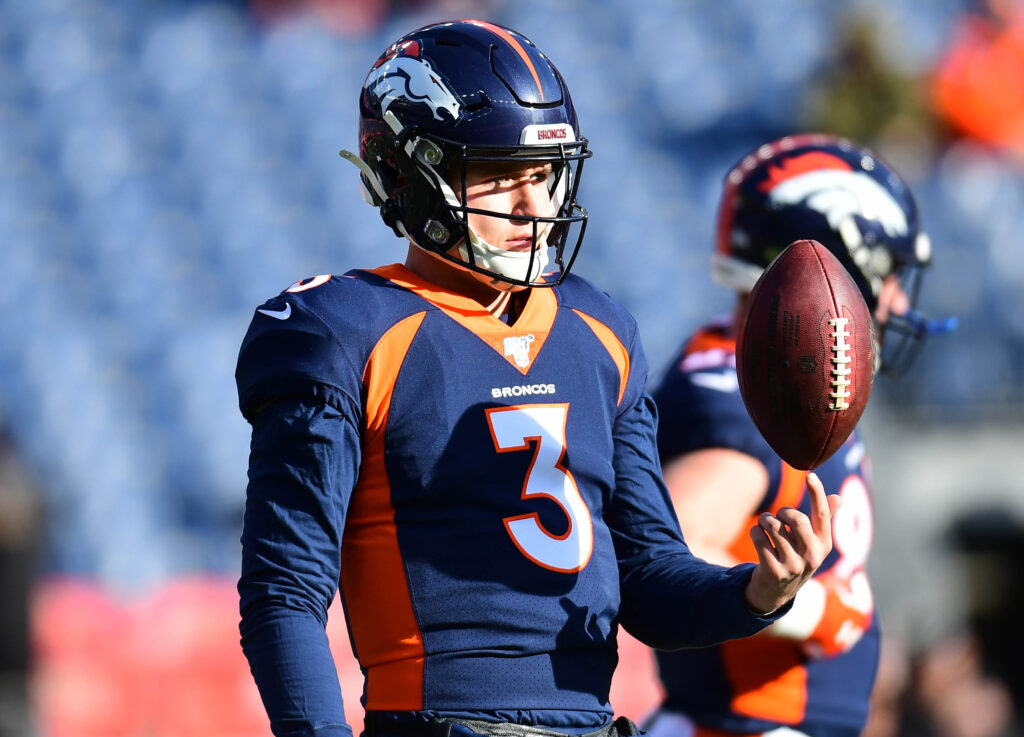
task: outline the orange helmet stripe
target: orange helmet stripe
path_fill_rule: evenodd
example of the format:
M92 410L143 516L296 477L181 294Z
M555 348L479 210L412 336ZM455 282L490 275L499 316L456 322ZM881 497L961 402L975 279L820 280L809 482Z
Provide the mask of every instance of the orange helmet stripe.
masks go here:
M485 21L477 20L467 20L466 22L488 30L502 38L505 41L518 53L525 63L530 71L537 86L540 95L541 101L544 101L544 92L537 72L529 56L521 44L510 34L505 29Z

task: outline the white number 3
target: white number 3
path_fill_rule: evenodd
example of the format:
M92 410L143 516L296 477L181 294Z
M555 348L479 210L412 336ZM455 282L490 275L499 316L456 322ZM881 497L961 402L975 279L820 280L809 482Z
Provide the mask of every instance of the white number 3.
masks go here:
M502 452L529 450L532 443L534 456L524 483L521 498L534 500L542 498L552 501L560 507L568 519L568 529L562 535L554 535L544 528L537 513L532 513L504 518L504 524L514 543L525 556L542 567L569 574L580 570L588 563L593 547L593 526L591 516L571 474L560 465L565 451L568 404L539 404L486 410L488 422L496 450Z

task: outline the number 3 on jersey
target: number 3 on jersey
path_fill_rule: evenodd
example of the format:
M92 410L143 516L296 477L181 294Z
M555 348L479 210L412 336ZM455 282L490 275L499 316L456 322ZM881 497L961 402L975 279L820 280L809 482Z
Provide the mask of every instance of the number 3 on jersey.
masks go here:
M565 453L568 404L536 404L486 410L489 427L497 452L529 451L532 443L534 455L524 482L521 499L541 502L552 501L560 507L568 519L568 529L563 535L554 535L544 528L537 513L533 513L504 518L505 527L519 550L529 559L541 566L558 572L573 573L585 567L593 550L593 525L589 510L581 496L572 475L560 465Z

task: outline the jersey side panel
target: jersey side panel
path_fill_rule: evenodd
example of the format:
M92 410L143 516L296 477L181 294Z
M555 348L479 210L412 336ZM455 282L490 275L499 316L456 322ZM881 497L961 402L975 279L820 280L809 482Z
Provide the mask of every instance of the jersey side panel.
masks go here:
M349 626L361 664L367 671L366 695L368 702L381 709L416 710L422 708L423 672L423 641L414 612L395 526L390 487L384 466L385 448L385 428L389 415L394 386L411 344L424 318L421 312L404 319L388 330L373 350L364 373L367 409L362 460L359 480L353 494L343 540L341 585L346 594ZM389 602L383 607L372 605L382 601Z

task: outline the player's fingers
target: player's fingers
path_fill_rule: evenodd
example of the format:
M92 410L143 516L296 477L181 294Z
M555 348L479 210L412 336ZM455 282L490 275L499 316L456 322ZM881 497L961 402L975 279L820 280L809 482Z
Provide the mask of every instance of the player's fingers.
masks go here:
M814 472L807 474L806 480L807 486L810 491L810 511L809 518L814 535L820 540L828 540L830 547L832 503L827 499L823 484Z
M782 527L781 521L774 515L768 512L764 512L759 515L757 522L760 527L767 533L771 535Z
M760 524L756 524L750 528L749 534L758 557L759 563L764 566L769 570L777 577L779 569L779 564L776 551L771 537Z
M813 530L809 518L803 513L793 507L782 507L776 513L776 517L788 528L789 536L797 553L801 555L809 548L814 538Z
M769 538L773 546L775 559L788 566L788 562L796 548L790 532L778 517L767 512L761 514L758 519L758 524Z

